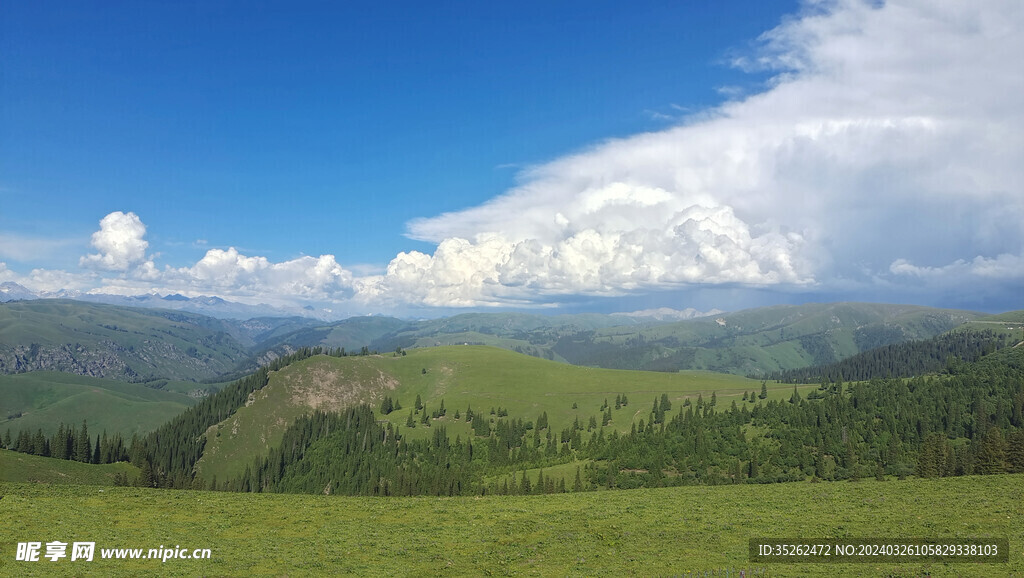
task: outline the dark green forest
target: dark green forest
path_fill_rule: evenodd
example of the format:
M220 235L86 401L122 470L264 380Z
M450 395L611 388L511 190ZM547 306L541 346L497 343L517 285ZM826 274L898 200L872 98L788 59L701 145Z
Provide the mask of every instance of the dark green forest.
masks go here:
M875 378L908 377L940 372L954 369L957 364L976 361L997 350L1016 343L1009 335L997 333L991 330L976 331L958 331L944 334L928 339L886 345L860 353L838 362L772 373L769 379L787 383L812 383L824 380L831 382L840 381L862 381Z

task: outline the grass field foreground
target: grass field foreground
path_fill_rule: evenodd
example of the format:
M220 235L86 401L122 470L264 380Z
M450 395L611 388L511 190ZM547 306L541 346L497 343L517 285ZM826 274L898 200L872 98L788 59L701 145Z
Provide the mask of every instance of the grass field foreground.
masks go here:
M1024 576L1024 474L940 479L692 487L519 497L449 498L359 498L330 496L237 494L209 492L0 483L0 575L135 575L158 572L162 575L396 575L415 576L550 575L617 576L684 575L688 572L756 570L771 576L880 576ZM1010 562L995 564L754 564L747 560L748 540L753 537L856 538L1007 537L1010 543ZM17 542L94 541L98 552L93 562L63 560L15 561ZM101 548L156 548L160 547L211 548L209 560L99 560Z

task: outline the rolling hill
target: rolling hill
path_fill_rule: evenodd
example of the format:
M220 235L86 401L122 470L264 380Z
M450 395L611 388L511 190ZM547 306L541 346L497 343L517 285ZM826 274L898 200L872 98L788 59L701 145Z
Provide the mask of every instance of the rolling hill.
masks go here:
M120 433L128 440L134 434L146 434L195 403L197 398L180 393L152 388L145 385L57 372L33 372L16 375L0 375L0 433L9 429L16 434L21 430L35 431L40 428L48 436L53 434L61 423L78 427L84 419L95 434L105 431L111 434Z
M628 405L613 410L609 427L628 432L635 419L646 418L654 400L666 393L671 403L715 395L723 406L761 388L761 382L733 375L688 370L676 374L579 367L531 357L498 348L482 346L443 346L409 350L405 356L393 354L343 357L315 356L271 373L268 385L250 395L246 404L226 420L207 430L207 444L198 466L199 475L207 480L239 474L255 458L280 443L283 432L296 418L314 410L333 411L364 402L378 409L386 396L398 401L403 408L381 416L411 438L430 437L431 429L420 422L422 414L413 407L418 396L429 414L439 410L443 401L446 415L428 421L435 426L444 425L450 437L473 435L470 424L454 415L464 416L467 408L490 415L491 410L533 420L546 412L552 428L558 431L578 421L586 427L592 417L600 424L605 401L611 406L619 394L627 395ZM793 392L793 385L771 385L772 398L786 398ZM404 428L411 415L417 426Z

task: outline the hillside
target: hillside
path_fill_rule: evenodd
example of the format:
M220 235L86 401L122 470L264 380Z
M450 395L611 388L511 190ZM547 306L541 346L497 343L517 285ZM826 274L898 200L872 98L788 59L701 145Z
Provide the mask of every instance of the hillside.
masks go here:
M137 382L160 378L187 380L211 379L234 370L250 356L246 347L227 332L224 322L200 315L153 309L139 309L62 300L11 301L0 306L0 373L17 373L42 370L63 372Z
M84 419L94 433L119 433L129 440L133 434L148 433L196 403L196 398L180 393L155 389L145 385L57 372L33 372L16 375L0 375L0 435L9 429L15 434L21 430L35 431L40 428L48 436L53 434L61 423L78 427Z
M113 486L116 474L121 474L127 479L135 479L139 473L139 469L126 462L111 464L89 464L60 459L43 457L0 449L0 482L24 482L46 484L64 484Z
M271 373L268 385L252 395L244 407L207 433L207 445L199 465L199 475L209 481L215 475L221 480L240 473L257 456L280 443L281 436L294 419L313 410L333 411L362 402L378 408L386 395L399 402L403 408L382 417L413 438L431 436L431 429L420 424L422 414L413 408L418 395L429 413L439 410L443 399L447 415L430 423L445 426L450 438L472 436L471 424L455 417L457 410L463 416L468 408L488 414L500 408L512 416L533 420L546 411L551 427L558 431L577 421L586 425L592 417L601 421L605 401L612 405L617 395L626 394L630 405L614 409L609 426L627 432L635 419L646 418L653 400L665 393L673 403L715 393L723 405L761 388L760 382L737 376L704 372L661 373L585 368L535 358L496 348L480 346L446 346L410 350L403 357L392 354L342 357L316 356ZM784 398L792 393L792 385L773 386L773 394ZM413 412L418 427L403 429Z
M674 371L685 368L764 376L776 371L830 363L876 347L934 336L980 316L972 312L913 306L858 303L838 303L766 307L717 316L635 329L611 328L564 337L550 347L554 352L573 364L662 371Z
M789 383L805 383L823 380L833 382L863 381L876 378L909 377L944 372L953 373L960 364L974 362L997 350L1017 343L1008 333L994 331L990 329L967 329L959 327L954 330L926 340L918 340L888 345L866 351L833 363L789 370L770 374L771 379ZM977 322L971 322L971 326L978 327Z

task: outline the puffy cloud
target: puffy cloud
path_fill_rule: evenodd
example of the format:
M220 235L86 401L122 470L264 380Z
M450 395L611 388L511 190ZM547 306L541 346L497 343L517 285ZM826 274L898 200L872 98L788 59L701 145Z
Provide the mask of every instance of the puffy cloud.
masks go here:
M268 296L307 300L343 299L352 283L352 274L337 263L333 255L322 255L317 258L306 256L276 264L261 256L251 257L240 254L235 247L226 250L211 249L192 267L168 270L163 274L162 283L191 291L242 296Z
M90 273L80 274L58 270L38 268L32 270L27 274L20 274L8 268L6 263L0 261L0 282L14 282L32 291L43 293L56 293L63 289L71 291L87 289L95 284L96 280L95 275Z
M890 267L890 272L895 275L912 277L934 281L939 280L947 282L962 282L965 277L983 278L989 280L1009 280L1024 281L1024 255L1001 254L993 258L978 256L968 262L962 259L940 267L922 266L915 265L904 259L899 259L893 262Z
M361 296L389 295L435 305L468 305L569 293L614 294L644 288L714 283L790 287L837 284L852 279L868 280L886 272L907 274L910 262L958 260L981 254L971 265L973 271L1002 271L1024 239L1021 154L1024 149L1024 109L1018 101L1024 85L1017 60L1024 51L1024 6L1013 0L966 3L896 0L880 5L854 0L809 4L803 13L764 35L758 53L736 64L778 72L766 91L706 112L668 130L611 141L523 172L521 185L477 207L410 222L409 237L439 243L434 255L403 253L392 262L386 274L363 284Z
M308 256L277 263L272 262L265 257L241 255L236 248L208 250L202 259L189 267L159 269L151 257L147 257L146 226L135 213L117 211L109 214L100 221L100 230L92 234L92 246L100 252L80 258L81 266L102 271L118 273L117 277L102 279L92 291L128 295L149 292L176 292L192 295L218 295L246 300L277 302L341 300L351 295L352 274L339 265L331 254L315 258Z
M100 252L84 256L80 260L80 266L106 271L128 272L137 267L153 266L147 260L145 252L149 244L145 239L146 227L135 213L117 211L109 214L100 221L100 230L92 234L91 245Z

